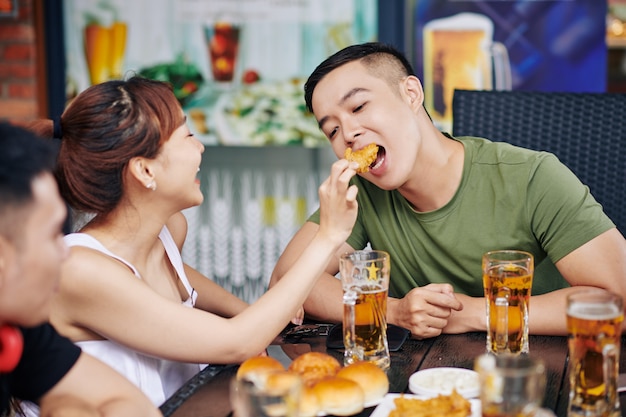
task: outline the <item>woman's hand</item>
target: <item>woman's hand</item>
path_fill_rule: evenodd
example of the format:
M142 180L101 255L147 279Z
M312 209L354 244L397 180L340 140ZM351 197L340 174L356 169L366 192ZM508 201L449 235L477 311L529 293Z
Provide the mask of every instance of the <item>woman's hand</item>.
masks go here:
M349 185L349 181L356 173L358 166L357 162L349 162L344 159L340 159L333 164L331 168L331 174L320 186L318 192L320 203L320 227L318 234L326 237L337 245L343 244L349 236L356 220L358 211L358 204L356 200L356 196L358 191L356 185Z

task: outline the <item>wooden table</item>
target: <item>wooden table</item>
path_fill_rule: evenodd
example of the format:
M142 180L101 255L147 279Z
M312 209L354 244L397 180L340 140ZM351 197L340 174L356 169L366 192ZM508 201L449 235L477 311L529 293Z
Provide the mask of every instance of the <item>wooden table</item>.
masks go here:
M388 373L390 384L390 392L408 392L408 380L411 374L420 369L449 366L472 369L476 357L485 352L485 333L478 332L458 335L445 335L425 340L407 340L400 350L391 354L391 367ZM236 373L237 365L214 365L206 368L193 378L160 407L165 417L231 417L231 409L229 401L229 381ZM530 336L530 354L544 359L547 371L547 390L544 399L544 406L554 411L559 417L567 415L569 388L567 373L568 358L567 351L567 338L556 336ZM280 335L273 343L280 345L287 355L293 358L307 351L317 351L329 353L342 361L342 350L327 350L324 337L320 336L302 339L295 344L285 342ZM620 372L626 372L626 336L623 336L620 360ZM620 395L622 415L626 415L626 392ZM357 416L370 416L374 407L365 410Z

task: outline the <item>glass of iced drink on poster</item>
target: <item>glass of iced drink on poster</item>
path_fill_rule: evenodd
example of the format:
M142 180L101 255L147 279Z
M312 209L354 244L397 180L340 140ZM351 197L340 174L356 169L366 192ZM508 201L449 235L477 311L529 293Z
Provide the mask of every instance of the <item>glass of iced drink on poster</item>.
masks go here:
M383 251L367 250L363 250L344 254L340 258L340 272L343 290L344 313L343 317L344 345L344 364L347 365L359 360L363 360L373 362L383 369L389 368L390 360L386 330L387 326L386 316L390 266L389 254Z
M204 28L205 39L208 51L213 80L219 83L228 83L232 82L235 74L240 42L240 25L228 22L219 21L212 24L206 25Z
M517 354L529 352L528 333L528 323L529 305L534 269L534 260L532 254L523 251L513 250L498 250L485 253L482 259L483 281L486 304L487 336L487 351L496 354L504 353Z
M586 289L570 294L567 298L567 320L569 355L570 400L568 410L568 416L577 416L586 417L605 416L616 417L621 415L619 397L617 390L621 334L623 318L623 301L621 297L608 291L600 289Z

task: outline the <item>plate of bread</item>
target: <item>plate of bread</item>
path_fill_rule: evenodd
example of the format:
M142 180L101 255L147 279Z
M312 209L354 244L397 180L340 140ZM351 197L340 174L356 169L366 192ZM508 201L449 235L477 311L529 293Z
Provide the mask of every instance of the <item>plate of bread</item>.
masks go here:
M367 362L358 362L343 367L338 360L329 354L318 352L307 352L295 358L286 369L277 359L267 356L253 357L243 362L237 372L237 378L256 378L276 372L288 371L299 375L302 381L302 389L300 397L300 417L310 417L331 415L340 416L351 416L359 413L365 408L376 406L384 399L389 390L389 381L385 372L374 364Z

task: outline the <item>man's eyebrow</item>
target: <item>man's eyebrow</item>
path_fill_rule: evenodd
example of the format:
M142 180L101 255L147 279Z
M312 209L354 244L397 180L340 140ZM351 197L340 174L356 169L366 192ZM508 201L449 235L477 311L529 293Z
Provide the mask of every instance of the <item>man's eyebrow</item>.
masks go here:
M350 90L345 94L343 95L339 101L339 105L343 104L349 99L355 95L360 92L366 91L370 91L368 89L359 87L357 87ZM318 123L318 127L321 129L323 125L326 121L328 118L328 116L325 116L320 119Z

